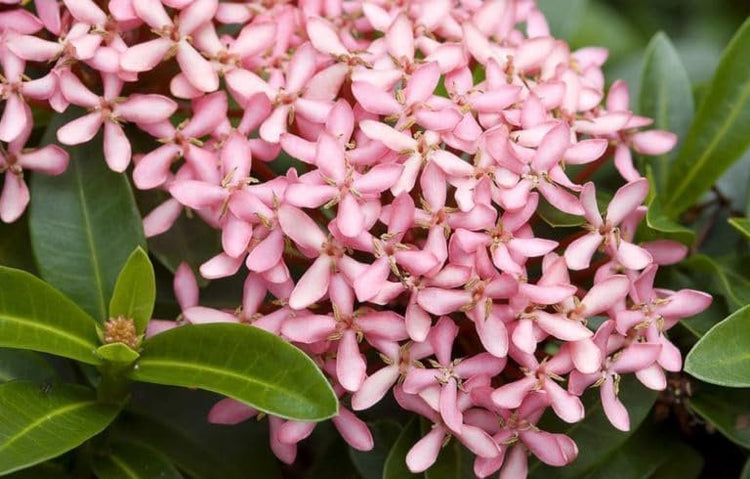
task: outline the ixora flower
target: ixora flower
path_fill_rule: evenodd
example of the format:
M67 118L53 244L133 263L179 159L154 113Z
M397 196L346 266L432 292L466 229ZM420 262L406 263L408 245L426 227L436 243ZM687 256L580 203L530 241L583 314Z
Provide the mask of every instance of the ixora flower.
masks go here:
M673 325L708 308L712 297L694 290L667 291L653 285L660 266L680 261L687 249L669 240L640 242L636 231L645 214L649 183L633 166L631 149L642 155L661 155L675 147L672 133L645 129L652 121L631 112L627 85L619 80L607 91L601 68L607 52L593 47L576 51L550 35L548 24L533 0L431 1L330 0L322 1L111 0L107 9L87 0L66 0L62 3L36 0L37 16L9 1L0 22L1 81L0 171L4 176L0 213L3 223L18 220L30 199L23 173L62 174L69 155L59 146L23 149L37 122L30 105L62 111L71 105L88 109L54 131L62 145L91 143L103 127L103 156L112 171L130 173L138 190L158 189L168 198L144 219L147 236L166 234L184 211L221 231L221 250L199 268L206 280L237 275L245 286L237 309L218 310L201 305L197 280L186 262L176 272L174 286L181 312L177 321L154 320L145 332L148 339L184 324L245 323L270 332L308 353L329 379L343 405L333 423L346 442L359 451L373 449L373 435L358 414L392 394L398 405L433 425L406 455L406 466L417 474L435 463L446 440L458 441L474 454L477 477L525 478L529 453L552 467L575 462L579 447L567 435L541 430L538 424L544 413L573 424L587 416L580 395L597 386L606 416L618 430L630 429L628 412L618 396L623 375L634 374L648 389L663 390L667 385L665 371L680 371L683 359L667 335ZM270 416L270 447L283 463L294 462L299 444L316 425ZM215 405L207 419L230 425L260 414L257 409L228 398ZM561 232L542 226L543 210L576 219L583 226ZM616 167L606 182L592 181L594 170L609 161ZM107 333L117 343L126 325L112 322ZM603 190L616 183L613 197Z

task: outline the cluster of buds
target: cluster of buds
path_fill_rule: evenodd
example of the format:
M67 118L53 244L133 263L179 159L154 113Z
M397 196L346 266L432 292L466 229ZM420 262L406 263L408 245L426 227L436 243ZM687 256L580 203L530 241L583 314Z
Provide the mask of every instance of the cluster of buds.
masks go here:
M60 112L75 104L89 111L56 131L60 144L86 144L103 128L103 155L112 171L124 172L133 160L132 179L138 190L161 189L171 197L143 219L147 236L163 235L187 208L221 231L222 251L199 268L206 279L241 275L246 278L241 308L226 312L200 306L196 281L187 265L176 271L175 288L185 323L244 322L271 332L300 347L319 362L343 402L334 424L351 447L368 451L374 443L366 424L355 415L392 393L399 405L435 424L407 455L408 469L418 473L433 465L447 437L459 441L476 455L476 476L525 477L529 452L551 466L563 466L577 458L577 445L569 438L536 427L545 410L573 424L586 416L579 396L589 387L598 387L604 409L614 428L629 430L628 412L617 397L621 376L633 373L648 389L665 389L665 371L681 370L681 354L664 333L676 323L707 308L711 297L695 290L669 291L653 287L657 269L682 260L688 250L673 241L634 242L650 184L634 168L631 152L661 156L678 141L672 133L645 129L652 121L631 112L627 84L617 81L606 91L601 67L608 53L599 47L575 50L550 35L548 24L533 0L255 0L220 3L216 0L110 0L106 7L91 0L35 0L33 8L9 2L0 14L0 54L4 108L0 129L5 186L0 202L0 219L11 222L22 214L29 198L22 176L24 168L54 174L64 171L68 157L59 146L23 151L34 122L28 102ZM298 445L316 426L269 416L272 451L285 463L294 461ZM563 238L538 237L540 208L557 210L586 224ZM611 156L623 182L608 204L589 178ZM215 405L209 420L234 424L258 412L229 398ZM153 151L132 153L129 134L149 135L161 143ZM152 321L149 335L181 322ZM43 76L30 80L25 67Z

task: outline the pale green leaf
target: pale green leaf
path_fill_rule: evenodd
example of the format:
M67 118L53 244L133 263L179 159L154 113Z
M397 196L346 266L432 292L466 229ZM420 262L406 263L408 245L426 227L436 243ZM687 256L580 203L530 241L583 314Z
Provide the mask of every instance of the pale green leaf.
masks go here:
M110 303L109 310L109 316L113 318L121 316L134 320L137 335L143 334L152 315L156 297L156 288L154 271L146 252L138 246L129 257L118 276Z
M731 218L729 221L730 224L747 238L750 239L750 219L746 218Z
M731 315L723 321L716 325L697 342L686 358L685 365L685 370L697 378L710 383L730 387L750 387L750 304Z
M139 353L135 351L123 343L117 343L107 344L99 347L96 352L99 357L106 361L121 363L132 363L139 357Z

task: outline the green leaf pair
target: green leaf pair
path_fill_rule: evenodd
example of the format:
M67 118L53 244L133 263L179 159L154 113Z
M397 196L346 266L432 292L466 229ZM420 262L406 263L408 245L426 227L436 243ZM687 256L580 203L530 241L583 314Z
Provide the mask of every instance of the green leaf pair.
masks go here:
M54 288L26 272L0 266L0 346L55 354L99 367L102 376L98 400L95 391L71 385L40 386L32 382L11 381L0 386L0 474L30 466L76 447L101 431L115 419L129 391L130 380L202 388L232 397L264 412L295 420L319 421L337 414L337 399L330 385L312 360L304 353L271 333L243 324L212 324L177 327L140 342L153 312L155 297L154 273L146 253L138 247L131 255L119 275L110 301L109 316L131 319L141 347L137 351L120 341L100 345L100 337L105 335L97 321ZM127 463L133 448L126 445L123 450L95 463L95 467L126 478L130 468L145 465ZM9 371L19 366L7 360ZM147 455L154 463L159 458Z

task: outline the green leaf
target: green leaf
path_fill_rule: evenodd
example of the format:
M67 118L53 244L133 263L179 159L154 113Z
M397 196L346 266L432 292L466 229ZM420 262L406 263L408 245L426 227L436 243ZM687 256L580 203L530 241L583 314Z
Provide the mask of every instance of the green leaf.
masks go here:
M730 387L750 387L750 304L736 312L720 323L716 325L697 342L686 358L685 367L686 371L697 378L710 383Z
M546 16L551 32L554 36L562 39L569 40L578 27L584 12L588 5L588 0L539 0L538 5L540 9Z
M98 403L93 390L74 385L56 385L48 389L27 381L14 381L0 385L0 474L4 474L36 464L57 456L76 447L103 430L116 416L119 410L114 406Z
M182 262L187 262L195 271L203 263L222 251L221 244L220 232L210 226L197 215L183 212L168 231L159 235L148 238L149 251L161 264L174 273ZM169 193L153 190L151 191L138 191L137 201L144 216L165 201L170 199ZM208 282L199 275L197 278L200 285L204 286Z
M0 348L0 383L21 379L28 380L45 381L56 377L56 373L50 364L39 354L34 352L22 350Z
M320 421L337 415L338 401L329 383L311 359L301 351L273 334L248 325L223 323L219 324L190 325L172 329L154 336L143 343L140 359L130 376L135 380L163 384L200 388L226 395L248 404L261 411L285 418L306 421Z
M99 347L96 352L98 356L107 361L122 363L132 363L139 357L139 353L135 351L125 344L123 343L111 343Z
M723 54L709 90L705 96L669 175L667 188L664 192L664 210L672 217L678 215L701 197L711 186L744 152L750 145L750 137L747 133L750 122L750 63L747 59L747 53L750 49L750 18L738 31Z
M139 245L145 247L142 224L127 177L109 170L102 156L101 134L95 140L77 147L64 147L70 153L70 163L65 173L58 176L34 175L31 181L32 195L30 210L31 241L42 278L64 293L95 318L102 321L107 319L107 306L119 272L131 252ZM52 143L57 129L77 113L57 116L50 126L43 143Z
M748 460L748 461L745 465L741 474L740 479L750 479L750 460Z
M0 265L26 270L32 273L36 273L36 268L30 244L28 221L28 215L24 215L14 223L8 224L0 222Z
M118 420L113 428L113 432L118 438L140 442L167 455L172 462L192 477L210 479L219 479L228 478L239 479L243 476L232 469L233 464L225 462L225 457L208 450L209 441L201 441L196 438L189 437L183 432L150 418L125 412L121 416L122 420Z
M646 226L657 234L647 234L645 239L671 239L682 243L689 246L695 242L695 232L671 219L664 213L661 204L660 197L654 188L654 193L648 205L648 209L646 217ZM652 189L654 184L650 174L649 178L652 183Z
M474 455L472 454L455 439L451 439L440 451L437 461L425 473L425 479L461 479L473 476L473 467Z
M397 422L390 420L381 420L369 425L374 441L374 446L373 450L364 452L348 447L350 458L355 467L363 479L381 479L389 451L400 435L402 428Z
M156 297L156 290L154 270L146 253L142 248L137 247L130 256L118 276L110 303L109 310L109 317L123 316L134 321L137 334L143 334L152 316Z
M727 300L733 311L750 303L750 281L735 269L737 264L737 258L730 258L725 261L720 258L714 258L701 254L696 254L683 261L679 266L690 274L694 285L698 284L710 292L723 295Z
M550 414L544 417L540 426L543 430L565 433L575 441L579 449L579 455L576 461L566 467L558 468L543 465L537 461L530 468L530 478L578 478L592 471L606 463L611 455L631 436L633 432L646 417L656 399L657 393L645 388L631 376L625 376L621 382L619 397L626 407L630 416L631 431L626 433L616 430L610 423L603 411L599 397L599 390L595 388L588 390L582 398L586 411L585 419L572 425L564 423Z
M92 468L98 479L149 479L153 478L174 479L179 479L183 477L167 458L159 452L149 447L133 442L115 442L111 447L107 454L96 456L92 463Z
M677 52L666 34L659 32L652 38L645 52L641 74L639 102L639 114L655 119L653 128L674 132L681 140L687 131L694 114L694 106L692 88L688 75ZM657 189L663 191L666 181L670 164L676 154L676 149L669 154L648 158L648 164L652 166Z
M589 473L581 477L587 479L694 479L700 476L703 465L703 459L697 451L683 443L677 438L657 431L652 427L642 427L602 465Z
M404 428L388 454L384 467L382 479L414 479L420 477L425 477L421 474L412 474L408 469L406 463L406 457L409 451L420 438L420 428L418 420L412 419Z
M731 218L729 221L730 224L741 233L748 239L750 239L750 219L746 218Z
M22 349L29 349L59 355L91 364L102 363L95 351L99 343L96 331L96 322L76 305L52 287L30 274L23 271L0 267L0 346Z
M697 413L729 439L745 448L750 448L750 390L738 389L728 389L702 384L695 388L696 390L689 403L690 408Z

